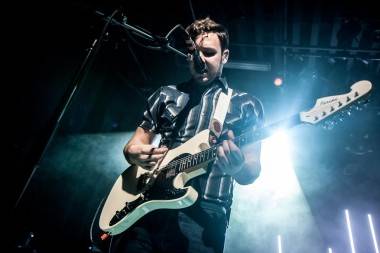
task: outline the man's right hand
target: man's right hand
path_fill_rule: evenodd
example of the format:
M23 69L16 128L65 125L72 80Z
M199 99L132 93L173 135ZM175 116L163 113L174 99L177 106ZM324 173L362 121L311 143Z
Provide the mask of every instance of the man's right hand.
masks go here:
M131 144L127 149L125 153L126 158L127 160L130 164L134 164L144 168L145 169L152 169L164 156L168 150L168 148L166 147L162 147L158 148L153 145L143 144Z

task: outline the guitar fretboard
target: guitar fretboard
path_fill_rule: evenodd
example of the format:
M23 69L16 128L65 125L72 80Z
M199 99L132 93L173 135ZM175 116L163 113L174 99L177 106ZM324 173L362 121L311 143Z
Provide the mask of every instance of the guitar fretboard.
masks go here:
M237 137L235 137L234 142L239 148L247 144L256 142L264 139L272 135L276 130L281 129L290 128L297 125L301 123L298 113L284 120L260 129L248 131ZM215 160L217 155L217 148L223 144L219 143L207 149L195 154L190 154L186 156L168 163L162 170L170 170L175 169L175 171L182 172L190 169L202 164L206 164Z

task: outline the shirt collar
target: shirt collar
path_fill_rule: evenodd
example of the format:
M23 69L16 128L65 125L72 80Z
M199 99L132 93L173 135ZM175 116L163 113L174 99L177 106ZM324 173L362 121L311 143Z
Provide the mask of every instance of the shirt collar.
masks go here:
M228 84L226 80L226 78L222 77L218 77L215 81L222 88L224 92L227 92L228 88Z
M228 91L228 84L226 80L227 79L223 77L219 77L217 78L209 85L207 89L209 89L213 87L218 87L222 88L223 91L226 92ZM195 84L195 81L194 80L190 80L191 83Z

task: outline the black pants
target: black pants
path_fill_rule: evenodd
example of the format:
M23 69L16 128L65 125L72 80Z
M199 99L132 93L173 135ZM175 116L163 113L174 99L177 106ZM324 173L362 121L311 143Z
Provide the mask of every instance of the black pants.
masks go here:
M157 210L150 213L145 216L138 222L124 233L113 238L110 247L110 253L159 253L222 253L224 247L225 235L227 224L227 216L225 212L212 208L201 208L197 205L186 209L176 210Z

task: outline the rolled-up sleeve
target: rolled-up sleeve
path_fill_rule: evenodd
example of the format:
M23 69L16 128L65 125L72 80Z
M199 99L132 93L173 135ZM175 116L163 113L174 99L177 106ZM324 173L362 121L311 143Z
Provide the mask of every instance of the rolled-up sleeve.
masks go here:
M158 89L147 99L146 108L143 114L141 122L139 126L144 129L156 133L158 132L158 128L159 122L158 123L159 115L159 108L162 101L162 88L161 88L159 89Z

